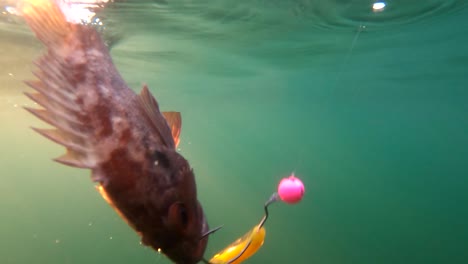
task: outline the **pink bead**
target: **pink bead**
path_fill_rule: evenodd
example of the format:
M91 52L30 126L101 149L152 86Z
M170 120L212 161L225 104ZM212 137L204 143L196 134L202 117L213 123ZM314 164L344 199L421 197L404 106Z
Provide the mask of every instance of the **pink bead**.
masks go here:
M303 184L301 180L296 177L295 177L293 173L292 175L286 178L283 178L280 182L278 186L278 193L282 201L292 204L297 203L301 200L304 194L305 190L304 184Z

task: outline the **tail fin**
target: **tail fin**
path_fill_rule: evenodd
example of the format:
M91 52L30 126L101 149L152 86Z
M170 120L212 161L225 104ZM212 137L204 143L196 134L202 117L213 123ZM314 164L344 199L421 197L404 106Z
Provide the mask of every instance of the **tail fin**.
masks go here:
M56 0L24 0L24 1L21 7L21 11L27 23L34 32L39 40L43 42L47 46L54 46L54 43L59 43L65 39L72 29L72 24L69 23L60 8Z

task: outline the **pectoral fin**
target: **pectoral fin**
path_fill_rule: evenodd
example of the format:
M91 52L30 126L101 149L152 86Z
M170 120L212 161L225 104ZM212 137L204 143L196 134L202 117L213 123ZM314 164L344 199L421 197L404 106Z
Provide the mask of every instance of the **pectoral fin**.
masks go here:
M181 125L182 121L180 112L174 112L170 111L172 112L162 112L171 130L171 132L175 145L176 149L180 141Z

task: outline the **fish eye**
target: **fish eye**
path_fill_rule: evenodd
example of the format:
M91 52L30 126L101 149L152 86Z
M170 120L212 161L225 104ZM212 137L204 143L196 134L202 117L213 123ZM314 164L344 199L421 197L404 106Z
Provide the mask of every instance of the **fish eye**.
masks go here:
M173 226L181 229L184 230L186 229L189 223L189 213L188 209L184 204L180 202L175 202L177 203L172 204L169 210L169 221Z
M184 227L186 227L188 223L188 215L186 207L182 204L179 208L179 213L180 221Z
M170 167L170 163L169 159L167 155L161 151L155 151L153 155L154 160L154 164L157 166L159 166L159 165L165 168L169 168Z

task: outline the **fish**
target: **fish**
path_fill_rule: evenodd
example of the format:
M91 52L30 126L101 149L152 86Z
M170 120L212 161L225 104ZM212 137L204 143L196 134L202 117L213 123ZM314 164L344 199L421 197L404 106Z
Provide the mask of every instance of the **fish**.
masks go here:
M32 114L52 126L52 128L32 128L41 135L65 147L66 153L54 160L65 165L90 170L91 178L102 196L141 238L141 243L165 255L175 263L190 264L199 262L202 258L208 241L207 233L209 228L202 206L197 197L197 190L194 172L189 163L177 150L180 139L182 121L180 112L161 112L157 101L145 84L138 95L126 84L113 62L108 49L98 32L90 26L68 22L66 17L55 0L24 0L20 9L27 24L45 48L44 54L35 62L34 79L25 83L35 91L24 93L41 107L39 108L24 107Z

